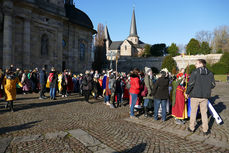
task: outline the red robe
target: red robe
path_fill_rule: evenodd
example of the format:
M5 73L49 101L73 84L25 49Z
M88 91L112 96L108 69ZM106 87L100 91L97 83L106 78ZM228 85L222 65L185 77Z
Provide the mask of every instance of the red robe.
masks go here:
M67 83L68 81L67 88L67 92L72 92L74 87L73 84L72 77L71 76L67 76Z
M179 85L176 90L176 99L175 104L172 108L172 116L176 117L178 119L183 119L187 118L187 105L185 103L185 95L184 97L185 88Z

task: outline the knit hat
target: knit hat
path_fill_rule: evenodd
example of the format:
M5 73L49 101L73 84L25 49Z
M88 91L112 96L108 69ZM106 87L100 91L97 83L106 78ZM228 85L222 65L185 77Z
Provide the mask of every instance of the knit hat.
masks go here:
M167 73L169 72L167 68L164 68L160 71L163 71Z
M147 72L152 71L151 68L145 67L145 73L149 73Z

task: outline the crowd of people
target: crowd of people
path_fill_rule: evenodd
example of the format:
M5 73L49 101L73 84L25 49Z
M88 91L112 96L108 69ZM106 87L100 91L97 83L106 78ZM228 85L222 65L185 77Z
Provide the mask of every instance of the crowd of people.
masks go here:
M64 72L57 72L53 66L48 74L45 66L39 71L36 67L33 71L18 69L14 70L13 64L8 70L7 68L4 72L0 68L0 83L1 87L0 94L0 98L5 96L6 103L5 107L13 111L13 103L16 99L16 94L21 93L26 94L34 92L39 93L39 99L46 99L45 93L49 88L50 96L50 100L56 100L56 92L58 92L61 97L67 97L73 92L78 93L84 96L87 103L92 95L94 99L98 99L104 98L104 104L108 105L111 108L118 108L125 104L124 101L128 102L130 109L130 119L137 119L137 112L143 112L145 117L152 117L156 120L161 119L163 121L167 121L167 114L171 114L174 118L176 124L185 124L185 120L190 116L190 122L189 131L194 132L195 123L198 106L200 107L203 125L203 131L206 135L208 131L207 108L207 100L211 95L211 90L215 85L213 74L206 68L206 61L201 59L196 61L196 70L191 75L184 71L186 69L181 69L178 74L172 75L166 68L161 70L159 74L154 74L151 69L152 68L145 67L144 71L140 71L138 68L134 68L131 72L127 73L122 72L120 73L112 70L102 71L100 74L98 71L88 70L83 74L72 74L70 70L64 70ZM187 113L191 110L190 114Z

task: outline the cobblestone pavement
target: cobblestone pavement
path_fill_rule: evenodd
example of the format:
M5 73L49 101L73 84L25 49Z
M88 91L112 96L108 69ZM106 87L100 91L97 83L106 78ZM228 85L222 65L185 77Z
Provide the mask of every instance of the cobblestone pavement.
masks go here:
M155 152L213 152L229 152L229 113L228 109L229 105L229 84L223 83L217 83L217 87L213 91L213 98L210 100L215 104L213 105L220 114L224 122L222 125L217 125L211 115L209 118L209 126L211 130L211 134L206 137L202 135L200 121L197 122L199 127L194 134L187 133L188 122L184 125L176 125L173 118L169 117L166 122L159 121L155 121L151 118L145 118L141 115L138 120L129 119L129 107L127 106L111 110L108 106L104 105L102 100L91 100L91 103L84 102L82 97L76 94L71 95L67 98L58 97L56 101L44 100L38 100L38 94L18 95L15 104L15 112L12 113L5 110L3 101L0 102L0 147L6 146L5 152L89 152L93 152L84 144L72 136L68 131L80 129L88 133L94 138L117 152L130 152L135 153L142 152L146 152L150 153Z

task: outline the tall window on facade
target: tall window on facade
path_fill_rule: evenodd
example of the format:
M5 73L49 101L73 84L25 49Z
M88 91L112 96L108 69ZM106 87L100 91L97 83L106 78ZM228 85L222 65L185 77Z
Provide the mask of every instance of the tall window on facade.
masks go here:
M127 50L127 46L125 44L125 50Z
M84 60L85 56L85 44L84 43L80 43L79 48L80 46L79 50L79 54L80 60Z
M48 50L49 42L48 35L47 34L43 34L41 38L41 56L49 55L48 54Z

